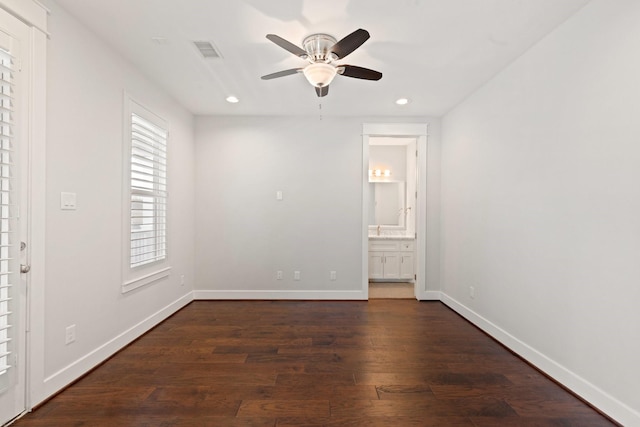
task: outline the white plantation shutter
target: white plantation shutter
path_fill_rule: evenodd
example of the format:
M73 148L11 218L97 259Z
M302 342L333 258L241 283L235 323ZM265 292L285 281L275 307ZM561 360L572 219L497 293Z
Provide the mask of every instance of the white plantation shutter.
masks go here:
M166 163L167 141L168 132L164 129L134 112L131 116L130 198L130 267L133 268L165 259L167 255L166 219L167 207L167 170Z
M15 198L14 179L15 174L13 146L13 97L14 93L12 68L14 60L9 53L0 48L0 378L5 377L11 367L10 363L12 327L11 322L12 297L14 286L19 281L16 251L18 238L17 231ZM6 381L0 381L1 385Z

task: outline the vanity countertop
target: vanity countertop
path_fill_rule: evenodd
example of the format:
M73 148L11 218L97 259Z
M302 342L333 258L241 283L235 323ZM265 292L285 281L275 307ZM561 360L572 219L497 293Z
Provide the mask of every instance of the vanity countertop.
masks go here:
M370 240L413 240L415 239L413 235L369 235L368 238Z

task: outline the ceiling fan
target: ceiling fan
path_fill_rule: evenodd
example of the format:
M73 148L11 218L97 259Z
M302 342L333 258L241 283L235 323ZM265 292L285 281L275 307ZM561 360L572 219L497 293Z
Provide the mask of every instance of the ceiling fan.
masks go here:
M307 60L309 64L302 68L293 68L262 76L264 81L302 72L309 82L314 87L318 97L323 97L328 94L329 86L333 79L337 75L367 80L379 80L383 77L381 72L357 66L337 64L335 62L344 58L363 44L370 36L366 30L358 29L339 41L332 36L322 33L310 35L303 40L304 49L274 34L268 34L266 38L286 50L303 59Z

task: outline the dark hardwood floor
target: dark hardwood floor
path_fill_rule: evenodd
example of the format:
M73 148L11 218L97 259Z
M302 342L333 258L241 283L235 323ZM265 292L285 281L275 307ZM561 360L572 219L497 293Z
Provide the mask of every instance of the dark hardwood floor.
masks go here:
M195 301L33 412L18 420L12 427L69 426L415 426L580 426L610 426L614 424L552 382L439 302L420 302L408 300L377 300L366 302L272 301Z

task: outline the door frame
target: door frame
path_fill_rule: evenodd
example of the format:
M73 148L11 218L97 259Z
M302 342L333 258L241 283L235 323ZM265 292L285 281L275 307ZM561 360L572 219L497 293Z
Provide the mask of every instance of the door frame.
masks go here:
M47 44L49 36L46 30L46 16L47 10L41 5L39 12L45 14L44 27L34 24L32 28L31 53L31 77L29 120L30 132L28 143L29 156L28 161L29 174L28 191L29 214L30 262L31 266L27 296L27 383L27 412L48 397L45 387L45 262L46 198L46 117L47 101L46 97L47 75Z
M414 285L414 294L417 300L435 299L433 294L426 290L426 283L427 245L427 167L428 129L428 123L364 123L362 137L362 253L362 288L364 296L368 299L368 247L369 191L368 180L369 158L369 137L411 137L416 139L417 159L417 181L416 220L415 229L417 234L415 254L416 264L416 279Z

